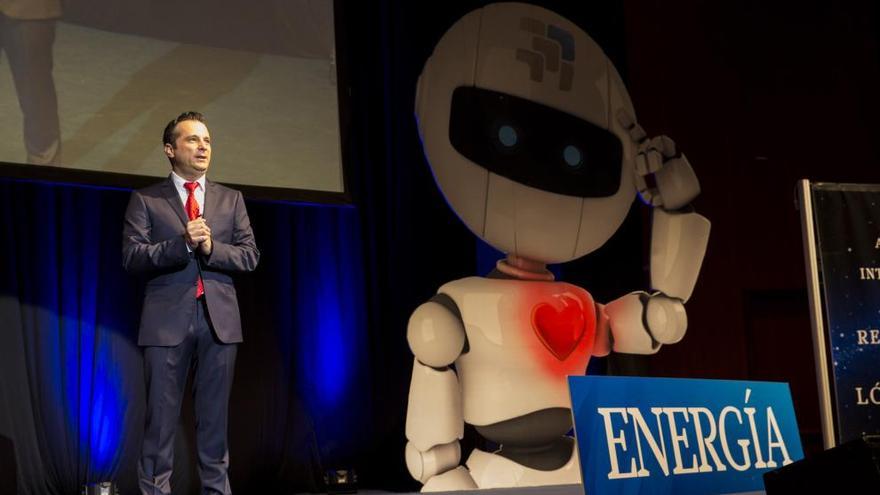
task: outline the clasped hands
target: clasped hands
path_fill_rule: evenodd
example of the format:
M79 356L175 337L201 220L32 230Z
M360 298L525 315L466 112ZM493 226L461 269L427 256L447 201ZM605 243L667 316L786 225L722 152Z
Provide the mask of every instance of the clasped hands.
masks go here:
M204 255L210 255L212 248L211 230L206 223L202 216L188 222L186 227L185 240L190 248L194 251L197 249Z

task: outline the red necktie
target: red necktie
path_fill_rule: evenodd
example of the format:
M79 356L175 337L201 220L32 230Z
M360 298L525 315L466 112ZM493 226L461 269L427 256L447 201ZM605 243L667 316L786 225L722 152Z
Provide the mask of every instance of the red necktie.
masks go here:
M199 206L196 200L194 191L200 185L196 182L186 182L183 186L187 189L188 193L185 205L185 209L190 221L191 221L199 217ZM197 282L196 299L204 295L204 285L201 276L199 276Z

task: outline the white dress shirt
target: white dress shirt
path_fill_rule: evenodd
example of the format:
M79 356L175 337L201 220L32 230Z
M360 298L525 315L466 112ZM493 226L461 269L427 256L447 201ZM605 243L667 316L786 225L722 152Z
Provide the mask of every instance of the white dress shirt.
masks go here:
M178 192L186 213L186 202L189 194L184 184L191 181L182 178L172 171L171 176L173 182ZM205 176L203 175L196 181L198 184L194 191L195 199L199 207L199 212L203 217L204 213L203 209L205 194Z
M189 193L184 184L190 182L171 171L171 178L178 192L184 208L184 212L188 215L186 211L186 203ZM205 175L203 175L195 181L199 185L194 190L195 199L199 207L199 214L203 216L204 214L203 208L205 195ZM192 253L192 250L188 244L186 246L188 251Z

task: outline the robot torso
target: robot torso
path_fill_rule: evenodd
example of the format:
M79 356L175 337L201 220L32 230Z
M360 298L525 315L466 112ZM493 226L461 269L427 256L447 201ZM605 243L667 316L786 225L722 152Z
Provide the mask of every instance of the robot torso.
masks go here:
M455 362L462 389L464 422L476 425L488 425L544 409L558 407L571 408L565 377L584 373L593 349L596 331L596 310L592 297L585 289L563 282L470 277L446 283L437 291L450 297L458 307L467 337L466 351Z

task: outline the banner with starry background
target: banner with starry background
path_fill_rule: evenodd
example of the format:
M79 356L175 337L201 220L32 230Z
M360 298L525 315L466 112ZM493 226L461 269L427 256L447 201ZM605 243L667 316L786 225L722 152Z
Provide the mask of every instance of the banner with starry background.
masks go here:
M818 256L831 374L833 401L838 444L860 437L863 434L880 434L880 185L869 185L814 183L811 187Z

